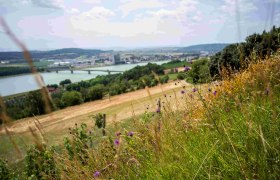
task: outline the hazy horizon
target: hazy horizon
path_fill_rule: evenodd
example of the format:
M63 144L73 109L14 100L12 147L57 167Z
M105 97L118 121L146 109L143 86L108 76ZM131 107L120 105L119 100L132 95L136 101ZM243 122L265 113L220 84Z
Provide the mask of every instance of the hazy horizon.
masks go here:
M69 47L63 48L65 47L50 49L29 49L29 51L47 51L63 49L81 49L98 50L102 50L107 51L111 50L118 51L135 50L146 49L152 49L169 48L180 48L194 46L200 45L217 44L231 44L229 43L209 43L205 44L194 44L186 46L149 46L151 47L147 46L131 47L91 47L87 48L73 47ZM13 50L2 50L0 47L0 52L21 52L21 50L19 49L15 51Z
M162 0L150 0L146 2L142 0L110 0L106 1L96 0L82 0L78 2L72 2L64 0L9 0L11 1L0 0L0 16L4 18L17 37L23 41L30 50L49 50L67 48L100 49L133 49L167 47L183 47L200 44L225 43L234 43L244 41L246 36L255 33L260 33L264 30L270 30L273 25L280 26L280 0L214 0L210 2L204 2L201 0L176 0L172 1ZM0 51L20 51L6 35L0 27Z

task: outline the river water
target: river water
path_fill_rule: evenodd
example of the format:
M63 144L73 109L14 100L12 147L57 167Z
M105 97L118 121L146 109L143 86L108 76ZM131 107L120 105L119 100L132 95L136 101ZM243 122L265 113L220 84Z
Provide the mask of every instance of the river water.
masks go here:
M21 93L39 89L38 85L37 85L33 75L29 74L25 75L12 76L0 78L0 95L2 96L6 96ZM73 82L78 82L84 80L88 80L93 78L99 75L105 75L109 74L107 72L93 71L89 74L85 71L75 71L72 75L70 71L59 71L59 73L54 72L46 73L40 73L43 78L46 85L49 84L59 84L59 82L66 79L70 79ZM137 64L128 64L118 65L90 68L90 69L118 71L123 71L131 69L137 66L138 65L142 66L148 64L146 63L139 63ZM151 63L162 64L167 62L169 61L160 61Z

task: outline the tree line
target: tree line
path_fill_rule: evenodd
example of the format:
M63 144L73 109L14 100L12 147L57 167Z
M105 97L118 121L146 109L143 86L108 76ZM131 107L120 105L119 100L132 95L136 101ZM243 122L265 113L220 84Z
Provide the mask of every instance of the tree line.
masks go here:
M14 67L10 66L12 67L0 67L0 76L18 75L19 74L31 73L30 67ZM36 69L40 72L44 70L42 68L38 68Z
M222 51L217 53L208 60L205 59L194 61L192 65L192 70L190 71L190 75L194 83L203 83L211 81L211 80L220 79L225 75L228 75L234 72L246 69L251 62L255 62L261 59L269 58L272 55L280 48L280 27L276 28L275 26L269 31L264 31L260 34L255 33L247 37L244 42L239 43L231 44L225 47Z

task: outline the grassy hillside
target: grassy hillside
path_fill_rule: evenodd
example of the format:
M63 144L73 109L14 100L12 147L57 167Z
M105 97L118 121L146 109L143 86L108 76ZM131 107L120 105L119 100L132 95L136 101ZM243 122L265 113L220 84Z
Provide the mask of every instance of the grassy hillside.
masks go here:
M73 160L69 159L69 151L63 156L58 168L63 172L61 176L65 178L77 178L85 177L89 179L95 176L103 178L128 179L234 179L279 179L280 169L279 153L280 149L280 106L279 63L280 55L271 59L252 65L245 71L237 75L233 79L224 81L219 85L209 86L209 89L195 89L191 92L185 92L183 88L180 96L162 97L164 104L160 113L151 114L147 113L140 118L136 117L126 127L116 130L116 135L112 134L107 137L103 137L96 148L88 148L81 154L81 150L76 151L80 141L87 144L87 140L81 138L78 133L74 134L68 143L73 151ZM175 100L174 104L169 103L171 99ZM76 129L77 132L85 132L81 129Z
M56 150L48 149L38 141L36 147L29 150L25 159L26 164L25 171L26 176L69 179L90 179L94 178L109 179L227 179L279 179L280 169L280 138L280 73L279 54L272 58L250 65L247 70L235 75L231 79L188 90L183 86L172 94L162 94L159 107L159 98L157 101L151 100L146 112L140 116L135 116L123 123L106 128L106 136L101 136L101 130L97 130L93 125L75 125L69 132L69 136L63 142L64 146ZM2 162L6 175L13 176ZM136 107L132 106L132 115ZM38 134L37 139L41 138Z

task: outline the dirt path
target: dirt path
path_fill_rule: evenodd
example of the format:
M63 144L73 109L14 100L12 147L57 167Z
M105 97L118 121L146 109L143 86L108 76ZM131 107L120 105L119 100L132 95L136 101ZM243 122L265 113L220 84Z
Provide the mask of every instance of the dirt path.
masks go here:
M136 91L115 96L111 97L110 100L108 99L101 100L90 102L56 111L49 114L36 117L40 123L42 128L45 132L49 132L53 133L58 134L63 132L74 124L83 122L87 123L91 121L90 115L93 115L94 113L101 112L108 114L108 123L115 121L119 121L128 118L132 116L132 108L136 115L143 113L145 110L145 103L149 102L149 95L146 89ZM16 121L8 125L8 128L11 133L15 134L28 132L30 126L35 128L34 121L35 118L27 118L20 120ZM162 95L162 91L169 91L173 89L179 88L184 85L187 86L191 86L191 85L181 81L180 85L171 82L160 86L149 88L150 94L153 96ZM4 133L4 129L0 129L0 134Z

